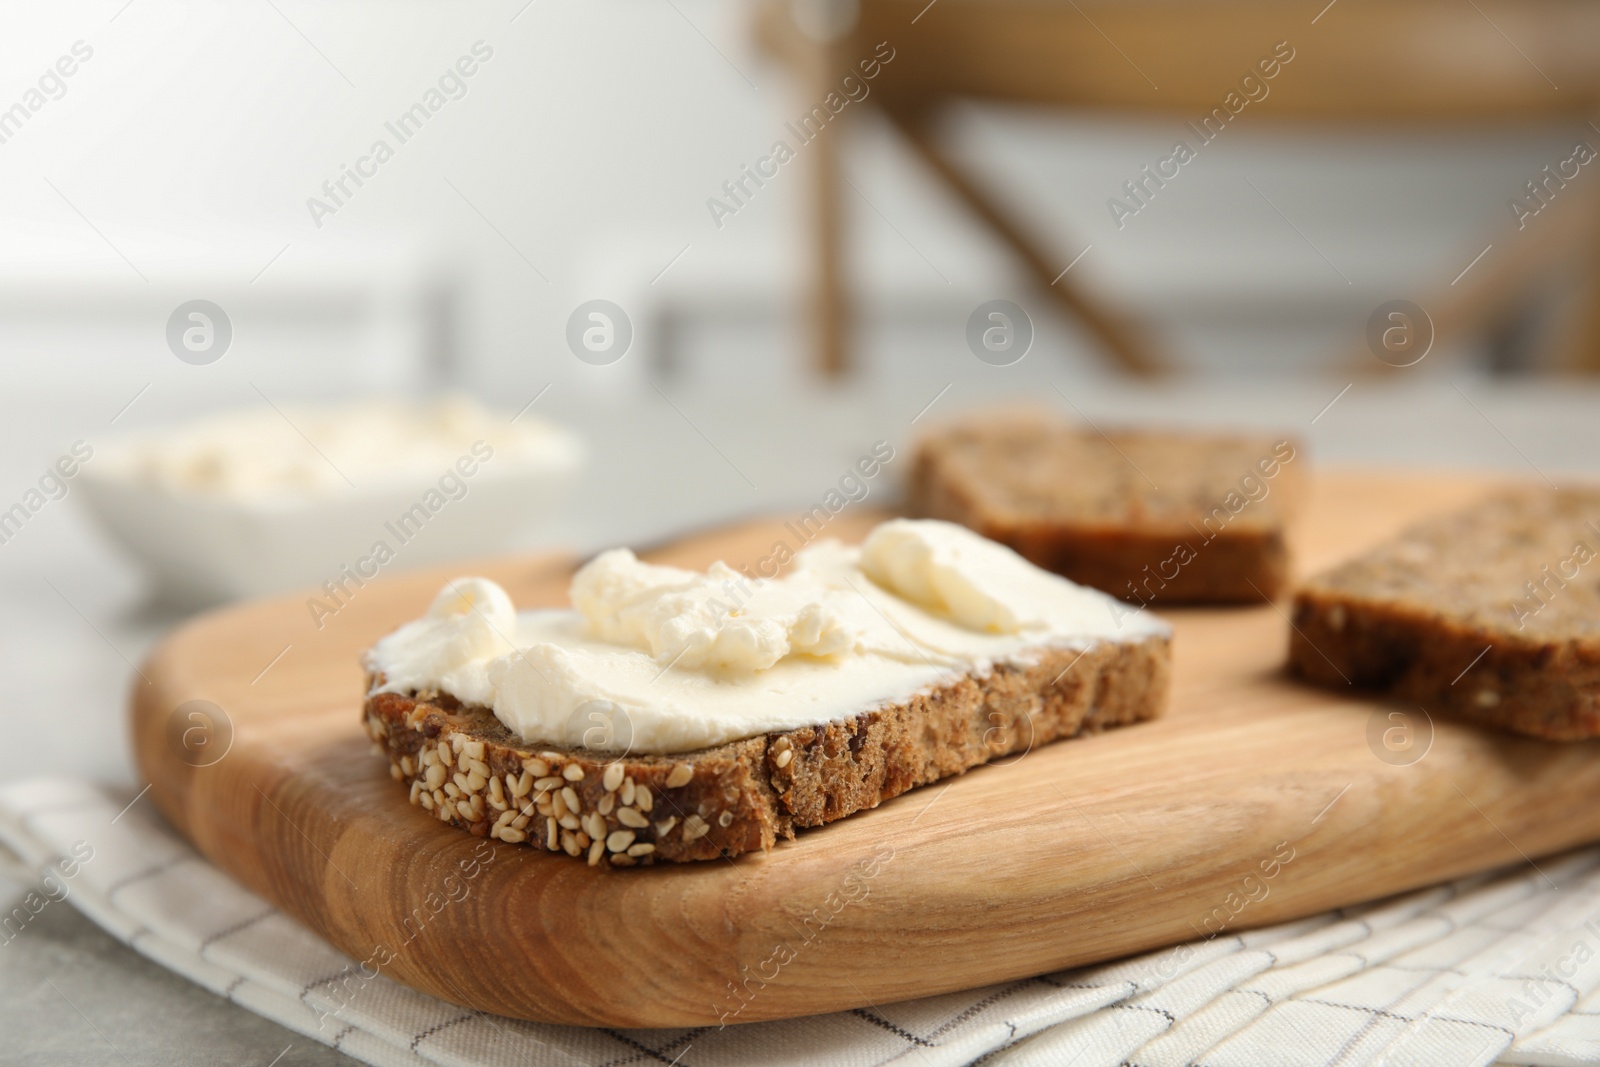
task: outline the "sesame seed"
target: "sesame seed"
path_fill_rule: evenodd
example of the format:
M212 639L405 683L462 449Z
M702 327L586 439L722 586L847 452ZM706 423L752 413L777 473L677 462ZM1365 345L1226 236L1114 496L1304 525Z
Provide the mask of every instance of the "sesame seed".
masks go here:
M634 843L636 836L632 830L616 830L606 837L605 842L607 849L612 852L623 852Z
M677 816L671 816L666 819L655 824L655 826L658 838L664 838L674 827L678 821Z
M493 776L487 764L480 760L468 759L465 760L467 772L480 774L486 779Z
M444 783L443 790L446 795L452 799L462 794L462 791L456 782L452 781Z
M526 828L529 824L531 820L528 814L524 813L522 814L517 814L515 818L511 820L510 824L513 828L521 830Z
M529 758L522 761L522 765L524 770L532 775L536 778L549 776L549 766L545 761L534 758Z
M557 753L549 751L539 753L540 758L552 764L558 764L562 757Z
M422 792L422 783L419 781L412 781L409 793L409 802L416 805Z
M561 833L561 844L563 851L574 857L580 854L581 849L574 834L569 831Z
M627 849L626 854L632 857L638 857L650 854L654 852L656 847L653 843L642 842L632 845Z
M634 796L636 787L632 778L628 776L625 780L620 792L621 802L625 805L632 805L634 802Z
M456 787L462 792L471 792L472 790L468 776L460 771L456 771L451 780Z
M487 774L481 774L476 770L472 770L467 777L467 791L473 793L478 793L487 785L489 780Z
M669 788L678 788L688 784L693 777L694 769L690 763L678 763L673 767L664 784Z
M724 810L719 816L717 821L719 826L725 828L731 825L733 818L733 812Z
M558 846L558 825L555 818L551 817L547 819L546 836L546 840L547 846L550 851L555 851Z
M516 816L515 811L507 810L499 816L494 825L498 828L502 828L511 825L512 821Z
M774 761L776 766L781 769L789 765L793 758L793 751L786 748L779 752Z
M634 808L628 807L621 807L616 811L617 819L625 826L636 828L643 828L649 826L649 820Z
M608 792L602 796L597 806L599 813L603 816L609 816L614 809L616 802L615 794Z
M531 792L533 784L533 776L526 769L515 781L511 790L514 796L520 798ZM511 783L511 775L507 774L507 780Z
M600 838L606 836L606 824L604 819L595 812L590 812L581 819L582 825L591 838Z
M614 792L621 786L625 773L625 767L621 762L609 764L604 773L602 783L606 792Z
M632 866L637 863L633 858L623 853L615 853L610 856L610 861L613 865L623 867Z
M454 752L458 754L462 752L466 743L466 739L461 733L455 733L451 735L451 746Z
M403 779L405 775L402 769L398 763L390 763L390 769L391 777L398 781Z
M434 809L434 802L431 793L425 792L421 792L416 799L426 811Z
M559 820L566 815L568 810L563 797L558 792L551 795L552 814Z
M635 804L642 812L650 812L653 808L653 796L648 786L642 785L638 785L635 791Z
M466 755L475 760L483 761L485 754L485 744L480 740L474 740L464 743L463 750Z
M582 766L576 763L570 763L565 766L562 772L563 777L569 781L575 782L583 780L585 776L585 772Z
M570 812L577 813L581 811L581 803L576 792L570 785L562 789L560 794L566 807Z
M596 839L591 843L588 854L588 865L592 867L598 865L600 859L605 852L606 845L604 840Z
M522 842L526 840L526 834L522 831L508 827L500 830L500 839L513 844Z
M568 830L575 831L581 829L581 823L578 816L574 813L568 812L558 818L558 823L564 828Z
M558 789L565 785L564 779L557 776L548 776L536 779L533 784L535 788L541 791L548 791L554 789Z
M710 827L700 816L691 814L684 821L682 833L683 839L687 842L693 841L709 833Z

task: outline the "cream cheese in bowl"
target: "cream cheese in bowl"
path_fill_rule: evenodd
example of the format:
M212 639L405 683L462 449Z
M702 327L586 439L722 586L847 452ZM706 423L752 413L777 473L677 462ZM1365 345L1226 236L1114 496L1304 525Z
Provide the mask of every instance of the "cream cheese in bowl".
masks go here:
M325 607L335 612L361 583L390 568L412 567L506 550L557 504L582 464L583 448L570 433L530 416L493 411L467 397L450 397L426 403L384 399L327 406L263 405L224 413L110 442L84 470L85 501L111 537L146 566L167 598L190 602L212 602L308 585L323 587Z

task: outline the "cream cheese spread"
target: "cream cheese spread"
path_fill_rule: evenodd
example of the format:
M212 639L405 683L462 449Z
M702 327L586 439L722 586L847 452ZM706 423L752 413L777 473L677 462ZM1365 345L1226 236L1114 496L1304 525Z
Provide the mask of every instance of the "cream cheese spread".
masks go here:
M896 519L878 526L859 548L824 541L798 554L791 573L770 581L753 578L719 562L703 573L641 562L626 548L601 553L576 573L571 588L572 609L516 612L504 589L482 577L449 581L424 616L380 640L367 654L366 667L383 680L379 692L435 690L490 709L506 727L529 742L667 754L858 715L969 673L983 674L1001 661L1026 661L1044 648L1080 648L1104 641L1135 641L1170 631L1151 614L1131 612L1106 595L1037 568L1010 550L957 525L938 521Z
M418 404L389 398L326 406L262 406L206 417L181 426L132 437L109 446L96 464L104 475L171 494L243 502L307 501L346 495L353 490L427 484L466 455L484 459L484 446L495 458L492 473L527 463L567 469L579 462L581 447L567 432L528 416L513 422L463 394Z

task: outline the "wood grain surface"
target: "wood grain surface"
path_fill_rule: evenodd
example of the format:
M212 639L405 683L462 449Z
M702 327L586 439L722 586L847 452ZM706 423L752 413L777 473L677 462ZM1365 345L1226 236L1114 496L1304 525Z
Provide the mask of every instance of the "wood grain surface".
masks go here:
M1214 933L1287 920L1600 839L1600 746L1545 744L1439 719L1424 757L1406 764L1370 739L1406 716L1426 733L1419 709L1298 685L1282 673L1287 622L1278 607L1163 611L1176 627L1173 707L1166 719L1055 745L911 793L762 853L734 860L613 871L464 834L411 806L362 731L359 651L396 624L419 615L450 570L373 580L318 629L302 595L226 609L186 624L153 654L133 697L136 752L158 807L211 860L376 971L448 1000L505 1015L583 1025L680 1026L773 1019L927 996L1125 955ZM1434 476L1318 473L1294 536L1302 572L1352 554L1416 517L1470 500L1486 482ZM683 565L760 559L783 532L776 519L691 536L649 555ZM521 606L563 604L571 558L504 560L469 568L504 583ZM829 533L856 538L880 515L843 512ZM196 719L197 700L222 710Z

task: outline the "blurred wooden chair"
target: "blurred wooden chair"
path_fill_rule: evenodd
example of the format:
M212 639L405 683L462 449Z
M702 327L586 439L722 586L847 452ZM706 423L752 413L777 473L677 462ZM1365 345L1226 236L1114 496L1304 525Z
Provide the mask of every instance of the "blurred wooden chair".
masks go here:
M760 46L800 76L803 114L821 103L883 41L895 52L879 72L864 103L887 116L934 175L997 236L1056 303L1097 338L1118 366L1134 374L1156 374L1165 364L1139 325L1103 298L1090 296L1060 270L1069 259L1045 246L1027 222L941 146L935 132L941 111L956 98L1183 117L1199 122L1282 40L1295 52L1246 123L1283 120L1448 122L1573 119L1585 124L1600 114L1600 4L1591 0L886 0L763 0L754 25ZM1427 304L1440 342L1490 328L1515 310L1541 270L1556 262L1580 262L1587 276L1586 317L1569 333L1567 365L1600 370L1600 166L1584 165L1556 219L1533 220L1504 251ZM813 285L809 301L816 369L827 378L843 375L850 366L850 300L844 262L838 131L829 128L802 149L812 176ZM1600 149L1600 125L1587 143ZM837 117L849 122L854 103Z

